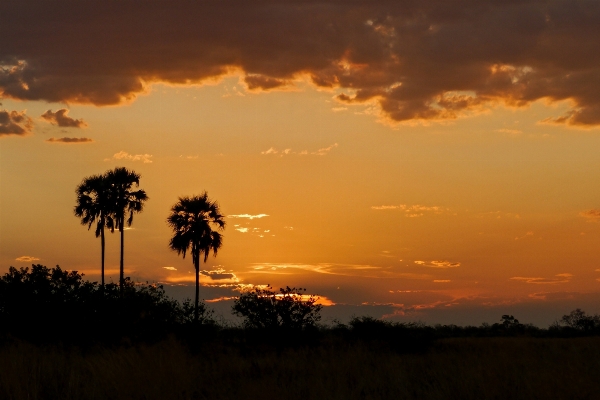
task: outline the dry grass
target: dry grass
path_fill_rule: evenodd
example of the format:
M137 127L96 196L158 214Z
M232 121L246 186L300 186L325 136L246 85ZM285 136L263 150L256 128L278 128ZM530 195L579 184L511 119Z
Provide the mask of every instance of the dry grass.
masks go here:
M98 348L86 350L34 345L20 341L0 347L0 398L17 400L52 399L174 399L346 399L600 399L600 337L566 339L503 338L451 339L438 342L424 354L401 354L390 351L385 347L356 342L334 341L313 346L282 349L208 343L195 354L175 340L168 340L152 345L140 345L116 349Z

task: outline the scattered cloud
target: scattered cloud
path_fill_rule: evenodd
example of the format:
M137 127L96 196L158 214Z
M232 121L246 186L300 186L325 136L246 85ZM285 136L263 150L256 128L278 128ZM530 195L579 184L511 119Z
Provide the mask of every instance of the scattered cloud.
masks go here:
M498 219L506 218L513 219L521 219L520 214L514 213L510 213L498 211L491 211L493 212L488 212L479 214L476 216L481 217L490 217Z
M346 107L333 107L331 110L334 112L340 112L348 110L348 108Z
M515 237L515 240L518 240L530 237L532 237L534 236L534 232L530 231L529 231L524 234L524 235L519 237Z
M518 135L524 133L520 130L516 129L497 129L496 132L509 134L512 135Z
M262 155L275 155L279 157L290 155L299 155L303 156L306 155L310 155L323 156L328 154L332 150L337 147L338 147L338 143L335 143L327 147L323 148L310 152L308 150L294 151L290 148L287 148L282 150L278 150L274 147L271 147L267 150L261 152Z
M305 264L301 263L254 263L251 272L257 274L280 275L293 275L305 271L319 274L343 276L356 276L364 278L377 278L381 279L396 278L400 278L420 280L429 280L434 278L427 274L421 274L398 272L391 267L387 266L386 267L362 264L348 264L326 263Z
M165 266L167 267L162 267L162 268L167 270L176 271L177 269L177 268L170 266Z
M19 262L29 262L38 261L41 259L36 257L30 256L22 256L15 259L15 260Z
M52 143L66 143L70 144L75 143L90 143L94 141L92 139L83 137L79 138L68 138L70 137L56 138L53 137L48 139L45 141Z
M226 272L226 270L222 268L217 268L217 269L210 271L205 270L201 270L200 273L201 274L208 277L212 280L215 281L226 280L235 282L239 281L239 280L234 273L230 272Z
M245 227L237 227L239 228L235 228L235 230L240 232L243 233L247 233L249 230L249 228Z
M600 209L593 209L585 211L579 213L579 215L589 220L587 221L589 222L599 222L600 220Z
M376 210L398 210L404 213L405 217L413 218L417 217L421 217L425 215L425 213L441 214L449 211L449 209L437 206L433 206L413 205L400 204L398 205L390 205L372 206L371 209Z
M226 301L233 300L237 298L237 296L221 296L221 297L210 299L205 300L205 302L209 303L213 303L222 301Z
M246 218L251 220L256 219L267 217L270 215L266 214L258 214L254 215L248 214L239 214L235 215L228 215L227 218Z
M0 137L10 135L23 136L31 133L33 126L33 122L31 118L26 115L26 111L16 111L0 110ZM0 88L0 94L1 92L1 86ZM1 75L1 68L0 73Z
M520 281L531 284L554 284L569 283L573 275L568 273L555 274L555 278L530 277L511 277L510 280Z
M124 151L120 151L120 152L114 154L112 158L108 158L103 161L110 161L111 159L122 160L122 159L134 161L141 161L144 163L151 163L154 161L150 159L154 156L153 155L147 154L138 154L136 155L130 154Z
M435 268L447 269L448 268L455 268L460 266L462 264L459 262L441 261L437 260L426 262L428 261L422 261L418 260L413 262L415 263L415 264L426 267Z
M322 156L327 154L333 149L338 147L338 143L335 143L330 146L325 148L321 148L314 152L310 154Z
M451 280L433 280L434 283L446 283L451 282Z
M67 109L60 109L53 113L52 110L48 110L40 117L52 124L61 127L65 127L82 128L87 127L87 123L82 120L84 119L74 119L68 116L69 110Z

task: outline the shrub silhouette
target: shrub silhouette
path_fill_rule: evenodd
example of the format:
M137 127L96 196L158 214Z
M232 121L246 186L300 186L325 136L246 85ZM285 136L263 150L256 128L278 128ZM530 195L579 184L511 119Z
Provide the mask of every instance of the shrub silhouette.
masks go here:
M301 329L313 326L321 319L320 313L322 306L317 303L319 297L303 295L306 289L300 288L292 288L288 287L280 289L279 293L272 291L270 286L266 289L255 288L250 291L241 294L234 302L232 309L234 314L244 318L244 325L249 328L280 328Z
M590 332L596 330L600 330L600 315L586 315L585 312L578 308L569 314L562 317L560 321L560 324L572 329L579 331Z
M11 266L8 272L0 278L0 331L15 336L38 340L52 340L57 339L69 341L90 340L117 341L125 337L143 339L159 338L190 322L193 317L193 308L189 301L181 303L168 297L161 285L133 283L129 278L124 278L122 292L117 284L109 283L105 285L104 294L99 283L85 281L82 274L75 271L66 271L57 266L51 269L39 264L31 267L17 269ZM213 324L212 315L202 303L200 309L200 322Z

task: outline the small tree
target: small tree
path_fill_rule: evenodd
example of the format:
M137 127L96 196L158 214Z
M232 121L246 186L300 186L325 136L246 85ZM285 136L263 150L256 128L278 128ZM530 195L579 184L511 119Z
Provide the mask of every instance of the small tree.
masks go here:
M234 302L232 309L234 314L245 319L244 324L250 328L275 328L279 327L297 329L313 326L321 319L320 313L322 306L317 303L319 298L313 295L304 295L305 289L288 287L280 289L279 293L272 291L270 287L263 289L258 288L242 293Z
M592 316L586 314L585 312L578 308L567 315L565 315L561 318L560 322L564 325L571 328L582 331L591 331L595 329L600 328L600 315L596 315Z

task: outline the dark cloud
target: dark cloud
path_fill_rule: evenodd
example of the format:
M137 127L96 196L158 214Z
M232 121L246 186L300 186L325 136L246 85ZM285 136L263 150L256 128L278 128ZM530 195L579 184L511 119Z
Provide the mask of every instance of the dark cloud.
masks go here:
M201 270L200 273L210 278L212 279L210 280L237 280L237 278L235 274L231 273L227 273L222 269L212 270L214 271Z
M198 82L240 70L249 89L268 90L291 84L292 80L301 76L309 77L316 86L345 88L338 101L351 104L375 101L390 120L450 119L476 112L497 103L523 107L536 100L571 100L573 108L565 115L557 115L546 122L586 126L600 125L600 52L596 51L600 38L600 3L596 0L317 0L264 0L254 1L232 0L193 2L182 0L140 2L131 0L46 1L28 0L0 2L0 37L4 38L0 52L0 94L14 99L107 105L129 101L147 90L149 84L160 81L179 84Z
M56 143L89 143L94 141L92 139L83 137L79 138L68 138L70 137L56 138L52 137L52 138L46 140L47 142Z
M27 113L24 111L16 111L0 110L0 137L7 135L13 135L22 136L30 133L33 126L32 119L25 115Z
M53 113L52 110L47 110L41 117L52 124L61 127L67 127L82 128L88 125L81 119L74 119L68 116L69 110L67 109L60 109Z

